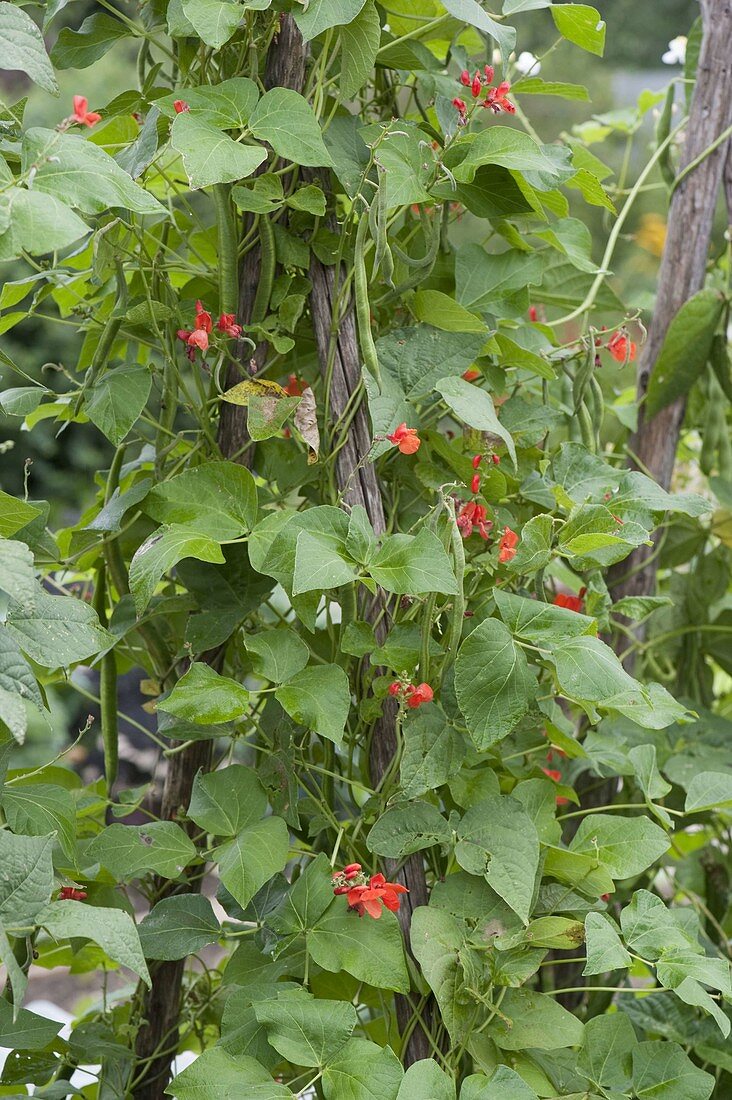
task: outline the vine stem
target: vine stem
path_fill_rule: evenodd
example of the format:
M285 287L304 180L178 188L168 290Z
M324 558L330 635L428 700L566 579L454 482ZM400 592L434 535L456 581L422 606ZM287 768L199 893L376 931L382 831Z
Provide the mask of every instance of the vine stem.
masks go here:
M619 214L611 232L600 266L601 270L595 278L584 300L576 309L552 322L553 326L563 325L580 316L592 307L599 291L608 274L608 269L624 224L642 186L659 160L686 123L684 119L656 149L630 191L627 200Z

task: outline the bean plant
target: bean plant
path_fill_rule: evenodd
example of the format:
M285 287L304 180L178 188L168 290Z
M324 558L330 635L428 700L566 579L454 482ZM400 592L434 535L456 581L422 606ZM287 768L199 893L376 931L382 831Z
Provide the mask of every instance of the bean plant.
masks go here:
M508 0L492 15L478 0L101 0L82 22L73 0L0 5L0 64L30 77L56 125L25 125L25 98L0 113L0 330L29 343L29 361L2 351L4 423L19 429L2 462L26 490L0 493L0 1044L8 1049L0 1095L193 1100L538 1100L721 1100L732 1095L729 875L731 784L728 585L732 464L725 414L732 392L726 346L730 254L716 243L704 287L676 316L647 390L646 417L689 394L673 492L640 470L626 444L639 416L633 378L650 301L623 302L611 272L646 192L671 190L701 43L700 27L690 36L685 73L625 111L594 117L585 87L571 81L572 59L603 52L606 25L592 6L543 0ZM25 442L53 423L56 453L94 437L102 468L78 460L73 517L41 499ZM75 737L104 751L100 776L79 775L69 741L52 760L21 755L29 722L59 721L51 703L78 692L91 716ZM80 985L70 1029L24 1005L42 968ZM88 72L134 56L126 91L97 103L84 88ZM534 104L583 103L587 121L543 142ZM117 775L129 728L146 736L149 782L131 788ZM517 67L522 18L544 19L545 54ZM660 570L653 593L623 595L640 549ZM36 331L64 336L51 364L33 356ZM627 143L618 174L601 160L603 140ZM57 73L74 69L77 94L59 96ZM131 675L140 689L131 714L119 687Z

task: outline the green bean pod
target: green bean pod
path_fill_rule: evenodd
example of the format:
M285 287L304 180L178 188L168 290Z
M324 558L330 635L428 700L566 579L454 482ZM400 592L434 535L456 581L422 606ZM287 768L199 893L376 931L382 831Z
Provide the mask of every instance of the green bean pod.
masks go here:
M368 218L366 214L362 214L359 220L355 239L354 272L354 292L358 332L362 358L367 369L376 381L379 391L383 388L378 357L371 329L370 307L365 259L365 247Z
M269 308L274 280L276 264L276 255L274 235L271 221L266 214L260 214L258 221L261 257L259 281L252 309L252 315L251 320L253 324L261 323L266 318Z
M110 649L100 660L100 706L101 728L104 756L104 768L108 794L111 790L117 776L119 755L118 744L117 695L117 668L114 650ZM97 571L94 595L94 606L101 625L105 628L108 624L105 602L106 596L106 568L103 560Z

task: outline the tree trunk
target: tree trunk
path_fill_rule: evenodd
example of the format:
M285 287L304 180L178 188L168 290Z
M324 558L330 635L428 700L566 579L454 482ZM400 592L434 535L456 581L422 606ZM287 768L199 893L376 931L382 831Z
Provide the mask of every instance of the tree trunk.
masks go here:
M643 398L671 321L685 302L703 286L714 214L730 142L724 141L684 178L674 191L669 208L667 235L658 280L658 292L653 316L638 368L638 399ZM681 172L706 150L732 123L732 0L702 0L704 32L697 76L680 167ZM641 405L637 430L631 440L630 449L637 459L637 466L651 475L667 490L670 486L686 403L685 398L679 398L647 422ZM639 548L610 574L614 599L627 595L648 595L654 591L657 566L655 546Z
M331 420L334 425L341 420L353 394L360 392L361 396L354 416L345 430L345 438L335 436L333 447L340 447L336 459L336 480L347 504L364 506L377 536L383 534L386 528L382 498L374 465L370 463L359 464L371 448L372 437L361 376L361 359L351 301L340 318L334 308L337 275L343 274L331 266L326 267L313 257L310 270L312 289L310 305L323 378L331 376L329 394ZM386 872L409 889L397 914L408 949L412 910L427 903L428 897L423 861L419 854L413 854L400 867L392 860L384 860ZM391 765L397 750L395 700L388 699L372 733L370 761L372 783L378 783ZM378 643L385 639L389 621L387 596L379 589L375 598L369 600L364 612L366 619L373 623ZM433 1055L425 1032L418 1023L412 1032L402 1056L405 1065ZM403 1034L413 1018L413 1007L408 997L397 994L395 1000L398 1025ZM429 1020L429 1012L423 1012L423 1019Z
M134 1100L164 1100L164 1092L170 1077L170 1065L178 1046L182 980L185 960L155 964L151 970L152 988L144 994L142 1013L144 1022L137 1036L136 1051L138 1065L148 1061L143 1076L132 1092ZM196 774L200 770L209 770L212 759L211 741L195 742L183 751L170 758L164 786L161 816L162 820L176 820L179 810L188 808ZM291 16L281 15L280 29L268 52L264 83L267 88L282 86L300 90L304 80L306 54L300 34ZM250 466L253 457L244 408L224 402L221 407L217 441L224 456ZM245 255L239 274L239 302L238 319L245 324L250 323L260 275L261 247L257 245ZM258 368L262 367L268 345L260 344L252 357L247 345L239 344L239 360L248 363L253 357ZM234 385L249 371L241 371L238 363L231 363L226 374L226 389ZM223 646L203 658L215 668L221 665L224 651ZM200 888L200 879L189 884L191 890Z

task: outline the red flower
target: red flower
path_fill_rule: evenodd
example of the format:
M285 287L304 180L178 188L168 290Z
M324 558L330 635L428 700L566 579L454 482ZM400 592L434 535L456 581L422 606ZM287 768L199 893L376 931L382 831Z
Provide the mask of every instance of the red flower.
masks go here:
M615 360L621 363L631 362L635 359L637 350L637 345L629 339L629 336L623 331L617 331L610 339L606 345L607 349Z
M480 375L480 371L474 368L470 368L464 372L462 376L464 381L471 382L477 379Z
M558 593L552 602L556 606L568 609L575 612L581 613L583 610L583 602L581 595L577 596L563 593Z
M467 539L472 533L474 528L477 528L481 538L487 540L489 536L489 532L493 525L492 521L488 521L485 507L472 501L464 504L457 516L457 524L463 539Z
M344 868L343 873L347 878L351 878L361 872L362 868L361 864L357 863L353 863L348 865Z
M496 454L491 455L491 460L494 465L499 465L501 460L499 456Z
M505 563L511 561L514 557L516 553L516 548L519 542L519 538L518 534L508 527L505 527L499 542L499 563Z
M204 308L200 300L196 301L196 315L195 328L202 330L209 334L212 330L213 326L211 314Z
M560 770L551 769L542 767L541 769L544 773L546 775L555 782L560 782L562 777Z
M511 114L515 113L515 107L506 97L510 89L510 84L504 81L495 88L490 89L484 101L483 106L490 109L496 114L502 111Z
M538 318L538 312L536 306L530 306L528 312L529 320L532 322L537 322Z
M479 72L476 72L471 83L471 93L474 98L477 98L481 93L482 87L482 83L481 78Z
M397 446L400 452L407 455L411 455L419 449L421 442L416 429L408 428L405 422L397 427L393 433L385 436L391 443Z
M494 70L493 66L489 65L485 65L484 71L488 85L492 84L494 77Z
M473 475L471 482L471 492L476 495L479 492L481 480L480 475L477 473Z
M470 86L471 82L471 78L468 70L463 70L460 75L460 83L466 87Z
M177 114L187 112L190 110L190 106L186 101L179 99L175 100L173 105L174 109Z
M65 886L61 888L59 894L59 900L69 900L82 901L87 898L87 891L78 888Z
M218 330L233 338L238 338L241 334L243 327L235 322L235 315L222 313L220 316L216 326Z
M472 464L473 468L477 470L479 466L483 456L480 454L475 454L472 459Z
M401 694L402 690L402 685L397 681L390 683L388 690L388 694L392 697L396 697Z
M433 690L427 683L422 683L415 687L410 685L404 690L407 697L407 706L412 709L416 709L424 703L432 701L434 696Z
M467 117L467 107L464 101L460 97L456 97L452 100L452 104L458 112L460 117L460 122L465 122Z
M399 909L400 901L400 894L408 892L407 888L399 884L387 882L382 873L371 876L368 885L355 885L348 892L348 901L349 907L357 912L360 918L366 913L375 919L379 919L382 912L382 904L391 911L395 912Z
M73 98L73 113L71 118L74 122L91 127L101 120L102 116L98 113L88 111L88 101L86 97L76 94Z
M209 346L208 331L202 328L197 328L188 336L187 343L190 347L198 347L201 351L205 353Z
M295 374L290 374L287 385L284 388L285 392L290 396L302 396L304 388L303 382L299 380Z

